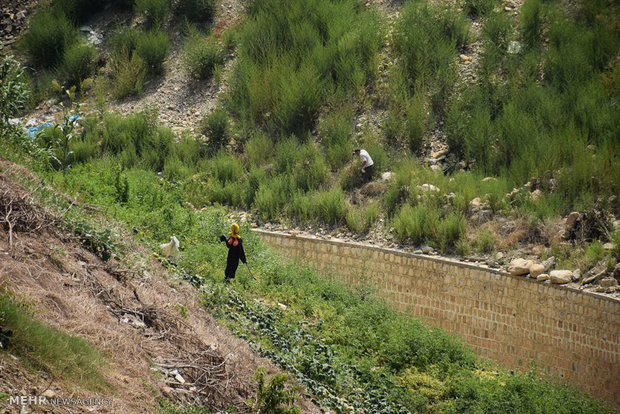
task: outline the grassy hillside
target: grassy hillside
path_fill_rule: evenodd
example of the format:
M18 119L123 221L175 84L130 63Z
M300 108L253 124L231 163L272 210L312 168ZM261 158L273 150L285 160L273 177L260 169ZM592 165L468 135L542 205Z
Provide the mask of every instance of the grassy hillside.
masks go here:
M475 357L472 351L456 339L411 317L396 313L384 302L373 295L372 288L355 290L327 279L309 269L292 264L272 252L253 236L246 223L241 229L256 281L242 268L232 287L222 283L222 270L226 251L217 239L229 227L225 211L219 207L197 211L187 201L188 192L183 186L158 176L149 166L166 161L157 157L157 149L165 148L172 153L182 153L187 143L168 142L169 131L155 128L145 135L137 133L148 126L148 116L139 114L125 119L109 115L89 121L99 125L101 143L97 146L107 150L69 168L62 168L60 154L43 149L19 134L2 147L2 155L29 165L46 184L71 197L47 197L47 201L66 212L65 219L80 224L74 230L86 241L85 245L104 261L125 254L109 229L93 229L92 217L79 210L70 208L72 199L105 212L137 240L154 251L157 245L173 234L179 238L183 250L173 261L161 258L162 263L193 284L200 293L203 305L242 338L260 355L268 358L295 377L304 387L306 395L322 406L341 412L369 411L391 413L422 412L460 413L465 412L553 412L596 413L610 411L605 406L584 396L569 385L556 383L534 369L528 372L508 372ZM113 151L115 142L123 142L122 148L134 148L129 159L126 151ZM135 164L122 168L127 159ZM227 175L223 167L218 174ZM139 137L135 144L131 137Z
M368 291L353 291L275 256L243 229L258 278L255 282L241 269L237 284L229 288L220 283L224 253L216 238L226 229L223 206L252 211L261 221L277 221L293 226L319 225L364 234L375 228L405 245L431 244L445 253L493 252L537 244L567 266L588 269L604 260L608 271L620 260L620 232L611 224L620 214L618 140L620 132L617 4L596 0L585 0L567 9L558 1L526 0L515 17L497 1L466 1L458 9L435 2L406 2L396 10L349 0L253 0L238 23L226 29L213 25L215 2L183 0L173 4L160 0L114 3L123 19L99 51L78 39L77 26L100 6L87 7L81 2L55 0L36 15L22 42L23 54L36 69L28 89L18 66L5 59L1 88L3 155L29 164L48 183L83 202L102 207L152 249L175 234L184 248L175 264L162 260L199 289L206 306L263 355L292 373L320 405L345 412L363 408L376 412L597 412L605 408L565 386L541 379L537 373L510 373L476 360L470 350L446 334L392 311ZM179 135L159 124L156 110L139 111L126 116L106 111L106 101L141 95L147 85L165 77L170 34L182 29L187 37L182 54L186 71L199 82L227 83L225 96L201 123ZM54 96L65 103L64 121L29 138L8 122L27 104L29 94L34 101ZM357 161L351 161L352 148L367 148L379 172L393 172L388 182L377 181L360 192ZM557 235L559 218L575 210L596 218L570 245ZM477 50L474 82L464 81L462 54ZM71 119L79 101L97 102L99 107L76 122ZM229 52L237 57L229 78L222 80L222 65ZM425 165L429 155L445 160ZM616 243L611 249L602 249L608 240Z
M183 61L189 74L198 79L220 81L224 51L232 49L238 58L228 81L229 90L217 108L183 136L181 144L172 149L173 134L157 128L155 114L136 114L127 121L102 113L103 129L93 120L86 121L81 136L70 143L73 165L104 154L121 153L124 169L139 163L181 184L196 208L217 203L253 211L263 220L305 226L314 223L345 227L361 236L373 228L393 235L401 244L429 244L447 252L467 254L473 250L488 253L487 245L508 251L532 243L548 245L548 251L573 267L584 267L565 255L561 239L554 235L556 219L574 210L597 216L598 223L578 241L585 251L593 239L604 243L618 238L611 224L620 211L618 200L620 168L617 152L619 131L618 91L618 27L612 22L616 5L594 0L585 0L568 11L558 2L526 1L516 17L502 10L498 2L466 3L461 11L436 4L406 2L396 18L390 9L362 6L355 1L333 2L326 0L282 4L275 0L257 0L249 4L240 24L209 34L213 3L203 3L208 17L185 29L187 40ZM135 12L142 24L120 28L109 35L104 47L108 63L96 80L100 104L108 88L112 98L141 93L145 83L161 75L169 44L166 31L178 30L182 7L170 11L167 2L146 1L136 5ZM40 67L34 94L51 93L45 83L54 77L66 88L75 83L88 100L89 76L95 75L95 49L75 40L75 16L52 1L52 12L42 11L33 18L42 20L24 36L23 42L32 62ZM363 197L357 196L358 170L350 152L356 146L369 150L379 172L394 172L390 183L378 183ZM462 81L458 54L478 51L473 83ZM449 146L442 168L429 168L423 161L437 144ZM109 138L123 121L133 123L131 144ZM505 244L506 220L526 230ZM480 218L472 201L476 199L487 215ZM422 184L433 184L439 191L429 193ZM51 50L59 52L54 56L40 55ZM490 220L482 229L478 223Z
M253 280L244 268L240 270L237 281L230 287L221 282L225 250L217 240L228 224L223 209L197 211L187 206L180 186L165 181L148 169L133 167L122 171L116 167L121 160L119 155L96 159L64 171L56 172L47 168L44 159L27 157L20 159L36 170L41 179L82 203L101 208L136 234L136 239L153 249L172 233L181 240L182 251L174 263L163 258L161 262L176 270L177 275L188 280L201 292L203 305L242 338L246 339L257 353L270 359L294 376L305 388L307 395L325 407L348 413L361 409L387 413L420 412L604 412L608 409L571 388L540 377L536 370L524 373L504 371L487 362L477 360L471 350L454 338L415 319L395 312L386 303L374 297L371 290L353 290L323 277L306 268L288 263L285 259L271 252L244 225L242 230L250 263L257 278ZM89 233L90 247L104 260L112 254L122 254L107 231L101 229ZM16 149L4 146L3 156L16 157ZM90 221L83 213L74 210L75 219ZM56 198L54 202L61 207L69 201Z

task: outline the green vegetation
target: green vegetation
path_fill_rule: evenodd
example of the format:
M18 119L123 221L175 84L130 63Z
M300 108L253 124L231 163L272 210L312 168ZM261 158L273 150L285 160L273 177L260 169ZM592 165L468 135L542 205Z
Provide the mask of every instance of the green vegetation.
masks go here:
M471 351L453 338L414 319L394 311L384 302L369 294L366 287L346 287L306 268L288 263L265 248L245 225L242 230L256 281L243 268L238 275L239 288L223 286L221 274L226 252L216 240L227 224L223 211L216 209L197 211L186 207L184 188L161 179L153 172L136 165L122 172L116 170L121 155L109 151L102 157L74 167L65 173L40 170L46 181L76 197L79 201L102 206L129 229L135 227L139 238L148 245L155 246L175 233L180 239L183 249L175 267L180 275L201 288L204 304L238 335L246 339L259 354L269 358L292 374L321 405L338 410L363 409L379 412L528 412L539 407L546 413L568 408L573 412L605 412L605 408L570 389L538 378L534 373L509 373L497 370L484 362L478 362ZM222 160L213 172L213 178L228 185L235 180L235 169L228 166L236 159L219 154L216 158ZM284 390L272 382L263 389L261 404L267 404L270 396L284 395ZM88 217L72 210L67 218L71 222L89 221ZM260 303L257 299L287 304L287 311ZM55 197L56 203L67 203L64 199Z
M69 20L63 16L58 16L46 11L43 11L36 14L32 19L29 31L23 36L23 44L31 59L35 64L45 68L51 68L60 63L68 46L76 40L77 36L77 32Z
M382 42L382 31L379 17L373 11L361 8L353 1L332 2L325 0L284 2L280 0L258 0L250 4L248 19L240 29L238 51L238 66L232 80L232 89L229 99L230 109L243 123L263 128L271 134L286 137L294 133L301 140L314 127L322 104L336 93L356 93L374 76L376 55Z
M213 74L216 68L224 63L224 51L222 46L217 40L212 37L203 37L196 33L191 33L185 44L183 55L183 61L186 71L193 77L197 79L209 79Z
M10 340L10 352L20 357L28 365L37 370L43 370L49 373L54 377L72 381L92 391L108 391L109 387L103 374L105 366L105 358L99 351L82 338L69 335L56 329L51 328L36 320L26 305L17 301L14 297L6 294L0 295L0 325L12 331L13 335Z
M255 374L254 379L258 382L257 401L253 404L252 411L261 414L299 414L299 407L292 406L296 399L295 390L287 390L284 388L288 378L285 374L274 374L266 383L266 373L264 368L259 368Z
M139 34L136 39L135 49L135 53L143 59L150 72L154 74L159 74L163 72L163 62L167 54L169 47L169 43L168 36L162 31L155 30L153 31Z
M145 17L147 26L152 27L160 27L169 11L169 4L168 0L135 0L135 12L142 15Z
M66 50L62 69L63 77L68 85L80 85L82 81L90 77L95 72L95 61L97 53L95 48L93 46L80 43L75 43Z
M506 50L509 35L505 18L495 15L485 22L485 41L481 83L463 92L463 98L452 101L447 118L448 139L452 150L470 160L475 159L476 169L486 174L500 175L516 186L533 178L540 180L544 190L551 193L548 201L555 214L565 214L570 211L592 208L596 199L605 200L618 192L619 173L617 151L618 122L617 111L612 103L618 96L619 90L603 80L614 76L612 60L619 35L601 9L592 2L587 2L601 18L589 22L581 18L572 21L555 3L544 5L538 0L527 0L523 6L520 32L525 46L522 54L509 55ZM545 34L550 40L548 47L540 48L544 20L548 22ZM617 206L603 201L601 207L617 211Z
M216 4L215 0L178 0L176 3L175 13L191 21L198 23L209 23L214 17L216 9Z

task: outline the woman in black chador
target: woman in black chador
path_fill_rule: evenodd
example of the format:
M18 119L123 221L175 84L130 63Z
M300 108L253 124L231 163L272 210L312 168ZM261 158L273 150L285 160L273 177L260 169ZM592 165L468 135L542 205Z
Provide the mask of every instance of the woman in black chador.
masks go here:
M238 224L234 223L231 226L231 231L227 240L224 235L220 236L220 240L226 243L228 250L227 265L225 271L225 282L230 282L235 276L239 261L240 259L245 265L246 259L241 238L239 234L239 228Z

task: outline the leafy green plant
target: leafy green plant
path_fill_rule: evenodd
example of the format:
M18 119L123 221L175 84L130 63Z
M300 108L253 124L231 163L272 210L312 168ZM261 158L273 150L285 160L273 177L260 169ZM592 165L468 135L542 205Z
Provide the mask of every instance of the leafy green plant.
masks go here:
M24 109L29 97L29 92L23 68L12 56L5 56L1 63L0 70L0 130L3 136L8 130L12 128L8 119L17 115Z
M256 400L252 405L252 411L261 414L297 414L300 412L298 407L293 406L297 398L295 389L285 389L288 378L285 374L275 374L267 379L265 369L261 367L255 372L254 379L258 385Z

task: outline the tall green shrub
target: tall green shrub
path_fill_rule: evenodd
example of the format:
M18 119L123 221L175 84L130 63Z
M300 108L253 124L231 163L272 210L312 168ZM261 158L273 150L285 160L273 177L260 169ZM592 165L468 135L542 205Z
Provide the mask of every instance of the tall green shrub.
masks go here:
M45 68L51 68L62 62L65 52L69 45L75 41L77 37L77 32L69 20L65 17L61 15L56 15L46 11L35 14L30 23L30 26L23 38L24 45L30 57L35 64Z

